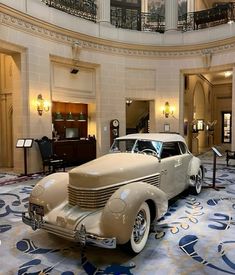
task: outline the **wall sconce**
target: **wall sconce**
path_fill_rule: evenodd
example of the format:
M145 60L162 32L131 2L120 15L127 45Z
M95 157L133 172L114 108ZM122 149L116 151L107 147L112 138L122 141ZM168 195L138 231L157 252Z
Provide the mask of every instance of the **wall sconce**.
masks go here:
M39 115L41 116L43 112L44 111L48 112L50 108L50 104L46 99L45 101L40 93L37 98L37 110Z
M171 115L173 116L174 111L174 107L171 107L169 103L170 102L165 102L165 106L163 108L162 106L162 111L166 118L170 117L168 116Z
M132 99L128 98L127 97L126 102L127 106L130 106L133 101Z
M78 117L78 121L81 122L85 122L86 120L86 115L81 112L82 113L79 113Z
M232 71L225 71L224 74L225 78L227 78L231 76L232 75Z

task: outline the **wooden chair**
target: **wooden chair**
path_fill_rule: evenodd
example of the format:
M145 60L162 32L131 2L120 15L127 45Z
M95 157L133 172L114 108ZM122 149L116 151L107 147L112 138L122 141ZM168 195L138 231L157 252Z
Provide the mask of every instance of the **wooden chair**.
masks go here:
M234 159L235 161L235 151L227 150L226 151L226 159L227 165L228 167L228 163L230 159Z
M52 140L45 136L44 136L40 139L36 139L35 141L37 142L40 152L42 160L43 167L43 171L44 175L46 173L46 169L44 168L48 167L48 171L49 173L53 173L56 172L57 169L59 169L63 168L63 171L65 171L65 158L60 158L56 155L53 152L53 147Z

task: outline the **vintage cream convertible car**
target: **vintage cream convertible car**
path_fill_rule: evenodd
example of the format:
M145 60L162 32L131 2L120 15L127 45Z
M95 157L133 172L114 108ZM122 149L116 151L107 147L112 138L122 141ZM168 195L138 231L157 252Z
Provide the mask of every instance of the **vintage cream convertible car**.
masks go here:
M33 230L40 228L64 238L78 242L83 245L90 244L107 248L115 248L117 244L123 245L135 253L139 253L145 246L151 226L166 213L168 206L168 200L190 187L196 195L201 192L204 171L200 160L189 152L184 140L180 135L168 133L154 134L133 134L118 138L114 142L111 148L110 153L73 169L68 172L58 172L45 177L36 184L30 196L28 213L23 213L22 219L24 223L31 226Z

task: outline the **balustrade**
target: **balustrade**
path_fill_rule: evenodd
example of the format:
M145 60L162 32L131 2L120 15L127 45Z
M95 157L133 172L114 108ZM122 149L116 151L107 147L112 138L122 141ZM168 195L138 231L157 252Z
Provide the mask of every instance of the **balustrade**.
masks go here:
M114 6L110 6L110 20L111 24L119 28L130 29L142 31L152 31L161 33L165 31L165 18L155 12L141 12L136 9L125 9L125 11L120 7ZM235 20L235 3L229 2L230 3L219 4L215 7L210 9L187 13L178 17L178 24L177 29L181 31L188 31L211 27L217 25L224 24ZM96 22L97 22L97 7L96 0L40 0L44 3L49 6L79 17Z
M52 7L78 17L95 22L96 22L97 18L97 7L95 2L97 1L93 0L40 0L44 3L50 7Z

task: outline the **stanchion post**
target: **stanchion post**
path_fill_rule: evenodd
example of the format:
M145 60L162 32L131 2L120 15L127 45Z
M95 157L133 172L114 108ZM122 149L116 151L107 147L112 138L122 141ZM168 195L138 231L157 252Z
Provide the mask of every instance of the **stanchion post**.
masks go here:
M27 175L27 149L28 148L24 147L24 175L28 176Z
M214 190L215 188L216 174L216 161L217 155L215 151L213 149L213 179L212 183Z
M218 190L226 187L218 186L215 185L216 181L216 163L217 157L222 157L222 155L218 150L217 148L213 147L211 147L211 148L213 152L213 172L212 185L204 186L204 188L212 188L216 190L216 191L220 191Z

